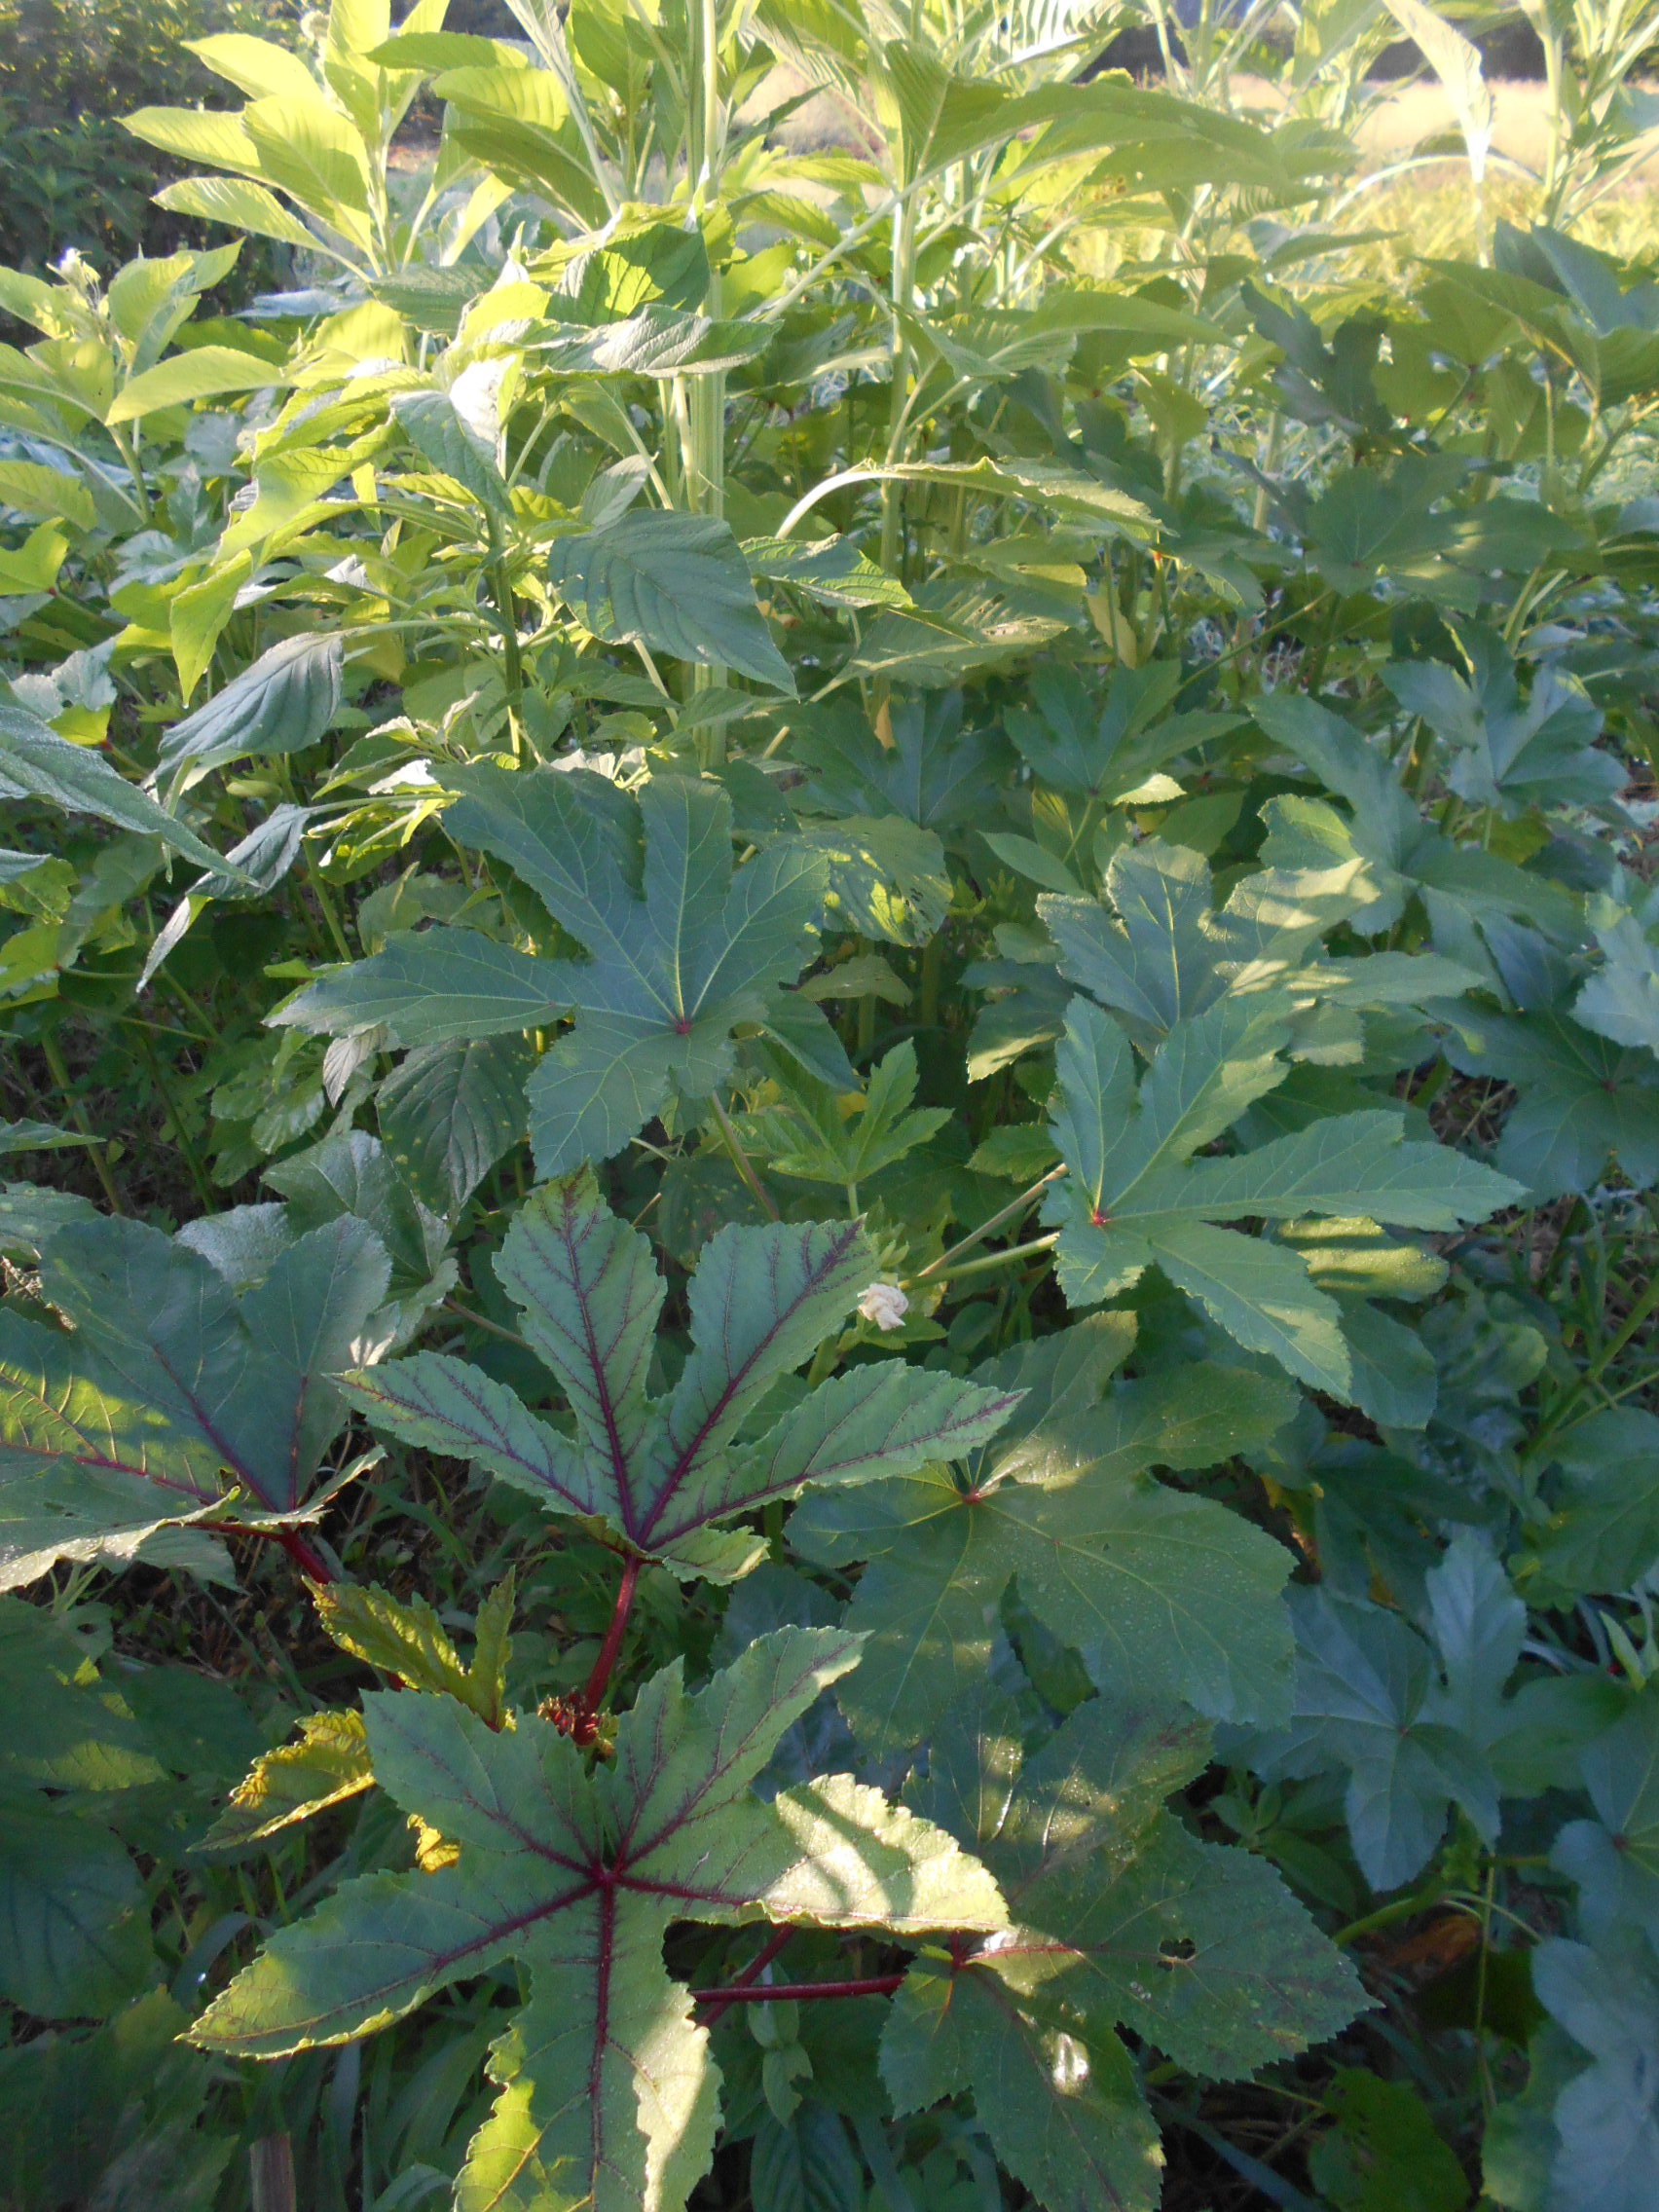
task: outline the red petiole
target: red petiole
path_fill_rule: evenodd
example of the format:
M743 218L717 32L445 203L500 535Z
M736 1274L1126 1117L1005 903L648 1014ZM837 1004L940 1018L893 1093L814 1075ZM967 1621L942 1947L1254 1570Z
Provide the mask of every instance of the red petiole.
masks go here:
M598 1709L620 1652L639 1579L642 1562L636 1555L626 1558L610 1623L587 1682L576 1701L578 1716L571 1739L583 1747L593 1742L598 1732Z

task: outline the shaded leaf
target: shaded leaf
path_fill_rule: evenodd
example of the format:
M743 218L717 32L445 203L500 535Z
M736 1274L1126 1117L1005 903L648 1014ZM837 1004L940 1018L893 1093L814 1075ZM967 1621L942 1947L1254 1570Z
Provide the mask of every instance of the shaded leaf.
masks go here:
M365 1724L377 1780L400 1807L460 1846L460 1857L430 1874L378 1875L348 1884L307 1921L281 1932L195 2025L195 2040L229 2054L271 2055L361 2036L405 2013L433 1992L513 1959L530 1972L531 1997L494 2047L490 2070L503 2091L469 2150L460 2194L526 2204L553 2186L569 2198L681 2204L709 2162L719 2115L718 2079L684 1990L664 1972L661 1939L671 1919L733 1924L765 1918L884 1930L903 1939L942 1926L988 1930L1006 1918L993 1882L941 1832L843 1777L802 1785L764 1805L748 1788L785 1728L857 1657L856 1641L831 1631L787 1630L761 1640L692 1698L683 1691L679 1662L648 1682L617 1729L614 1762L589 1773L571 1743L532 1714L497 1735L451 1699L381 1694L365 1700Z

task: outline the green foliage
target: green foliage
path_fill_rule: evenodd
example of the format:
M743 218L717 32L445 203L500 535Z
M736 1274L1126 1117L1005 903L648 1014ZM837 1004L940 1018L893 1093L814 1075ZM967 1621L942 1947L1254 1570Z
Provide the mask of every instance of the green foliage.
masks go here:
M6 127L0 156L5 210L0 220L0 263L41 271L72 248L106 266L118 266L138 252L166 254L186 241L184 225L166 219L149 202L164 176L120 129L119 117L137 102L161 98L199 101L212 83L187 43L212 32L258 34L293 43L299 14L279 0L10 0L0 14L0 112Z
M1525 229L1478 216L1483 251L1367 276L1366 71L1396 27L1418 40L1480 178L1494 120L1476 47L1419 6L1232 12L1162 29L1162 88L1093 67L1120 18L1088 10L418 5L139 25L194 35L153 72L108 9L94 135L167 162L166 252L0 270L0 2111L6 2205L242 2205L411 2206L978 2212L991 2205L1420 2204L1646 2212L1659 2074L1659 913L1651 890L1658 350L1652 271L1592 250L1567 224L1642 145L1650 9L1548 13L1550 154ZM73 92L29 0L31 85ZM847 119L830 145L784 88L794 80Z
M588 1777L571 1743L531 1714L499 1733L443 1697L377 1695L365 1701L366 1737L377 1783L401 1806L461 1847L454 1862L342 1889L315 1917L283 1935L206 2011L193 2033L208 2048L268 2056L339 2040L394 2018L448 1983L514 1957L530 1965L532 1990L522 2012L492 2047L491 2069L503 2093L472 2145L458 2187L524 2203L628 2189L638 2197L685 2193L711 2156L719 2104L705 2035L661 1965L662 1935L671 1918L734 1923L763 1917L912 1936L940 1928L997 1929L1007 1918L994 1882L937 1829L846 1777L827 1777L761 1803L747 1790L783 1730L857 1655L856 1641L833 1631L792 1631L761 1641L691 1698L675 1668L660 1673L617 1729L612 1764Z
M951 1714L932 1741L928 1781L913 1789L916 1806L979 1853L1002 1884L1015 1924L978 1946L911 1966L884 2034L881 2071L900 2114L969 2086L1003 2162L1045 2202L1101 2201L1152 2208L1161 2193L1157 2134L1117 2027L1122 2024L1199 2075L1225 2079L1305 2046L1350 2017L1361 1998L1355 1977L1259 1859L1196 1843L1163 1809L1163 1798L1206 1759L1205 1732L1169 1708L1107 1696L1081 1706L1031 1760L1022 1754L1018 1711L994 1700Z
M350 1394L381 1427L410 1443L472 1460L557 1512L604 1527L630 1554L663 1561L677 1573L726 1578L748 1571L759 1556L751 1530L721 1530L719 1523L796 1494L809 1483L844 1488L893 1477L975 1450L1008 1419L1017 1396L890 1361L863 1364L804 1394L782 1385L793 1369L836 1336L876 1265L859 1224L728 1228L708 1242L686 1290L691 1343L672 1395L652 1399L645 1390L664 1285L651 1264L648 1241L604 1207L590 1171L540 1191L517 1216L497 1265L532 1349L556 1378L578 1431L573 1444L493 1378L445 1354L421 1353L353 1379Z

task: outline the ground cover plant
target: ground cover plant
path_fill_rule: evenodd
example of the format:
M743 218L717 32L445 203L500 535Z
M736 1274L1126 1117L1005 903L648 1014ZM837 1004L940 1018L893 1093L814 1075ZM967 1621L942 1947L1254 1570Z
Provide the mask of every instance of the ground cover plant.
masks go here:
M1147 18L1164 47L1161 84L1092 67L1124 18L1085 9L513 0L513 38L340 0L285 46L228 29L192 47L223 93L125 118L176 173L161 198L213 242L167 256L1 273L0 1088L0 2173L4 2205L829 2212L1201 2207L1651 2212L1659 2161L1659 904L1654 890L1659 271L1583 241L1648 146L1650 11L1537 12L1551 65L1548 163L1489 200L1490 92L1461 30L1412 1ZM1364 232L1367 69L1404 34L1454 100L1474 252L1427 256ZM291 255L286 288L215 314L244 252ZM832 143L794 129L807 101L839 103Z

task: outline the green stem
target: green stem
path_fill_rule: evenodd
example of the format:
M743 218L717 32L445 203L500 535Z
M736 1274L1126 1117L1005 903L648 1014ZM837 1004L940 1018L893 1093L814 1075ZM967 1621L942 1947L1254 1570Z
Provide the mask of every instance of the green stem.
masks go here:
M452 1313L470 1327L495 1337L524 1351L534 1349L523 1336L474 1311L451 1296L442 1301L442 1310Z
M1063 1163L1051 1170L1006 1206L1000 1209L985 1222L902 1286L908 1289L947 1272L958 1272L955 1264L958 1259L1010 1222L1021 1216L1049 1186L1068 1171Z
M724 1142L742 1180L772 1221L780 1220L778 1208L759 1178L735 1130L717 1093L712 1098L713 1109Z
M833 1371L838 1362L841 1331L833 1331L820 1343L808 1372L808 1385L814 1387L826 1381Z
M84 1105L72 1092L71 1081L56 1036L48 1032L41 1040L43 1053L50 1072L79 1131L92 1140L89 1147L90 1157L112 1210L120 1216L129 1211L114 1179L104 1141L96 1138Z
M331 938L342 959L350 965L353 958L344 928L343 922L326 884L309 852L306 857L307 878Z
M145 475L136 448L135 439L128 437L120 427L111 426L109 433L129 470L133 486L141 520L148 524L152 511Z
M1271 478L1278 463L1282 441L1283 422L1278 410L1274 410L1270 417L1259 471L1265 477ZM1268 483L1258 485L1251 525L1258 534L1264 532L1268 523L1271 501L1271 493Z
M949 1269L947 1279L954 1281L989 1272L1005 1265L1029 1258L1050 1251L1058 1241L1059 1232L1055 1231L1045 1236L1012 1247L1008 1247ZM936 1271L933 1279L940 1279Z
M1442 1885L1435 1883L1409 1897L1398 1899L1338 1931L1331 1939L1339 1946L1346 1946L1378 1930L1417 1916L1440 1900L1446 1894Z
M888 461L897 461L906 411L909 349L902 318L913 306L916 229L916 199L907 195L896 211L891 293L892 316ZM887 575L899 574L901 548L902 486L890 480L883 484L881 565Z
M491 580L501 627L504 652L504 683L515 756L520 752L520 726L522 719L523 670L516 612L508 565L503 554L498 553L492 566Z
M1474 2009L1476 2051L1483 2102L1489 2117L1495 2105L1496 2097L1486 2046L1485 2018L1487 2005L1492 1923L1496 1876L1495 1862L1489 1864L1482 1903L1481 1933Z

